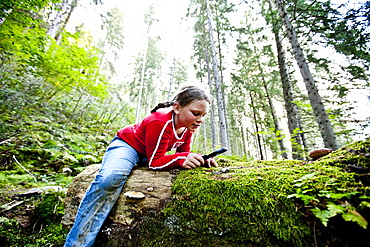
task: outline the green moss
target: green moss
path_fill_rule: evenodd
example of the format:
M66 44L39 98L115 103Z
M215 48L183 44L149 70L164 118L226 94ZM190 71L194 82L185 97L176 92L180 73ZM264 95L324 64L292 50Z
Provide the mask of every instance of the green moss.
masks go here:
M41 229L41 231L34 232L30 237L29 242L26 246L32 246L36 247L43 246L47 246L62 247L64 243L68 230L64 228L61 224L55 223L51 223L53 224L48 225L43 229Z
M318 162L323 165L327 165L338 166L342 168L347 169L352 167L352 169L366 169L370 169L370 140L365 141L357 141L339 149L336 151L320 159Z
M176 219L172 224L174 229L179 229L188 236L197 235L197 241L200 245L210 241L209 236L223 239L226 247L230 242L242 244L251 243L267 246L274 242L275 245L290 244L297 246L303 246L310 241L311 231L309 225L305 223L301 215L297 213L294 204L286 197L294 191L288 186L284 189L285 184L293 182L294 178L290 176L292 168L302 162L290 161L278 163L279 169L272 166L273 162L258 162L236 163L229 167L229 172L218 174L222 168L214 169L198 169L182 172L178 177L173 186L174 199L164 212L167 217ZM199 239L200 232L203 237Z
M60 222L64 214L64 209L63 200L65 196L66 195L62 192L55 192L53 193L45 194L38 205L36 207L34 213L34 217L35 224L41 225L48 225Z
M8 246L9 246L8 243L11 242L20 242L18 241L22 238L18 235L19 230L20 232L20 227L17 221L13 219L11 219L4 217L0 217L0 241L3 245Z
M182 246L234 246L238 245L249 246L309 246L316 241L315 215L322 223L327 223L336 214L342 215L344 220L353 221L366 228L367 220L362 211L370 205L369 200L370 196L368 187L358 182L358 174L342 169L352 161L366 168L368 158L365 154L369 152L369 142L357 142L335 152L330 155L315 162L309 162L286 160L274 161L230 162L220 163L229 166L209 169L203 168L183 171L179 174L173 185L173 199L164 211L163 221L155 223L156 227L150 231L143 241L143 246L172 246L180 241ZM323 246L330 242L328 235L321 233L319 246ZM326 209L332 216L325 218ZM354 215L360 215L362 219L354 219ZM333 215L333 209L339 210ZM334 236L338 239L342 236Z

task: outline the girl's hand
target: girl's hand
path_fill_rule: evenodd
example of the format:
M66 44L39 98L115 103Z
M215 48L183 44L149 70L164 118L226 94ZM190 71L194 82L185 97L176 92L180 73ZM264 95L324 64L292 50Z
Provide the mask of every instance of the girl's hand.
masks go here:
M213 166L217 167L218 166L216 161L212 158L208 159L209 160L204 161L201 155L194 153L190 153L185 160L182 166L182 167L187 169L191 169L205 165L205 167L209 167Z
M204 163L204 161L201 155L194 153L189 153L186 158L182 166L182 167L187 169L191 169L202 166Z

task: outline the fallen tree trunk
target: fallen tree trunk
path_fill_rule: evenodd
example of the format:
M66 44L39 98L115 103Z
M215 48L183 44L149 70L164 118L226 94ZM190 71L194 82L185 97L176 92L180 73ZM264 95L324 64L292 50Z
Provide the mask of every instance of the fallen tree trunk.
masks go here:
M370 141L352 143L315 161L280 160L272 161L236 162L219 160L220 168L199 168L180 172L171 183L175 176L169 172L154 172L142 167L135 169L125 185L124 192L132 190L145 193L145 199L128 199L122 194L97 239L96 246L271 246L365 246L370 240L368 222L370 218L370 176L368 171L370 167ZM78 175L71 185L66 200L66 214L63 224L68 225L72 224L75 209L87 186L95 176L98 166L93 166L83 172L88 176Z
M113 222L128 225L132 224L135 220L136 217L140 218L144 216L144 212L148 212L153 210L160 211L171 198L171 188L173 175L169 172L164 171L160 172L156 171L152 171L145 167L138 167L133 169L132 173L126 183L124 187L123 191L111 213L108 218ZM68 227L72 227L75 215L80 202L90 184L98 173L101 165L92 165L87 167L84 171L77 176L75 178L69 187L65 201L65 215L63 218L62 224ZM135 191L144 193L145 197L144 199L137 199L129 198L123 194L128 191Z

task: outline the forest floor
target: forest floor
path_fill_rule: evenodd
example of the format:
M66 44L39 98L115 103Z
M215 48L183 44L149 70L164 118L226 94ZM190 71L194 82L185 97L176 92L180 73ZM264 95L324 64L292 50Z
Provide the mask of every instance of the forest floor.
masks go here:
M60 224L61 218L64 212L63 197L64 199L64 192L58 192L51 190L46 192L38 188L31 188L22 182L16 185L11 185L0 189L0 240L1 246L7 246L11 247L20 246L62 246L67 232ZM62 188L59 186L50 186L42 187L47 189L54 188Z
M32 189L41 185L33 182L33 178L25 173L19 172L10 176L2 172L0 176L0 242L2 246L54 246L58 247L63 245L66 234L68 230L60 224L62 218L64 214L64 205L65 193L52 191L48 193ZM341 149L318 162L323 165L340 164L341 168L351 173L355 173L356 178L367 192L370 185L370 170L369 166L370 152L370 141L355 144ZM330 220L328 226L324 227L318 220L315 226L318 232L323 233L328 236L331 241L335 241L335 245L326 245L329 246L367 246L360 243L368 243L370 240L370 235L369 226L365 229L359 227L355 222L349 221L345 221L338 215ZM198 184L190 184L210 172L194 171L194 175L190 172L184 173L183 179L189 179L189 186L201 186ZM260 161L256 161L256 169L264 168L264 166ZM368 220L370 216L369 210L365 210L363 216ZM262 184L261 175L254 176ZM67 183L63 186L51 186L57 188L67 188ZM231 176L230 174L223 174L219 175L215 174L214 176L223 176L226 180L226 175ZM196 179L190 179L192 175L196 176L201 175ZM308 166L310 162L306 161L302 167ZM264 170L262 174L266 175L268 170ZM252 166L248 163L249 170L252 170ZM230 182L238 181L230 178ZM14 180L8 179L14 175ZM183 181L178 183L184 185ZM248 182L252 179L248 177ZM226 184L224 179L222 184ZM316 246L321 246L319 242ZM266 168L270 165L265 164ZM219 184L216 180L215 185ZM5 179L6 175L8 180Z

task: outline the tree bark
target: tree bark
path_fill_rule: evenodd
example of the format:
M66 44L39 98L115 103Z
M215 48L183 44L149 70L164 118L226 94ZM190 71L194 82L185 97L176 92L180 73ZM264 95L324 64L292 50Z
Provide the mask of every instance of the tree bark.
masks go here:
M278 57L279 70L281 79L284 98L286 113L287 111L288 127L290 134L292 145L292 155L293 159L302 159L302 154L301 156L302 148L301 133L298 132L303 131L299 127L300 118L296 104L293 103L294 99L292 92L293 92L292 87L289 76L285 58L285 54L282 45L281 38L278 32L278 30L274 30L276 45L277 49Z
M312 108L316 118L316 121L319 127L325 146L334 150L339 148L334 132L321 98L312 75L310 71L307 63L302 49L298 41L297 36L291 22L284 5L281 0L274 0L278 8L281 19L282 18L284 25L286 29L287 35L291 44L294 55L298 65L306 87Z
M229 143L227 130L227 126L226 111L225 106L223 102L223 98L222 87L219 76L218 68L218 64L215 46L214 44L212 23L211 22L211 18L209 6L207 0L207 15L208 19L209 35L210 43L212 52L212 56L213 68L215 82L216 92L217 103L219 115L220 126L221 142L222 146L227 147L229 147Z
M211 120L212 141L212 148L215 149L217 143L217 139L215 123L215 116L214 103L212 98L211 101L211 117L210 122ZM208 80L208 84L211 91L212 91L213 86L212 85L211 77L211 73L209 57L208 50L206 46L205 48L205 55L207 70Z
M279 146L281 151L281 156L286 159L288 158L287 154L287 150L285 147L284 143L283 136L281 133L281 130L278 121L274 105L273 106L272 100L270 94L268 90L267 84L263 75L264 75L264 73L261 65L259 61L258 62L258 66L262 76L262 81L265 92L269 106L271 111L271 115L273 120L275 131L275 135L278 139Z
M142 97L142 94L144 85L144 81L146 66L147 57L148 47L148 37L147 40L145 44L143 57L142 70L141 69L140 83L138 97L137 103L136 112L135 122L137 123L141 118ZM149 33L149 29L150 27L149 25L147 34Z
M256 109L253 98L252 91L249 91L249 94L251 102L251 106L253 114L254 123L255 127L257 142L257 144L258 152L260 160L264 160L263 150L262 148L261 137L259 131L257 114Z
M169 82L168 97L168 101L170 101L172 96L172 91L171 93L172 88L174 73L175 66L176 62L176 58L174 56L171 69L170 81Z
M66 18L63 23L63 25L57 33L55 37L56 40L59 45L60 43L60 42L62 35L61 35L64 28L65 30L66 25L67 25L74 10L77 6L77 0L73 0L71 4L71 6L70 10L69 10Z
M63 0L61 4L60 11L57 11L56 15L49 27L47 31L47 35L48 35L54 39L58 38L57 37L57 33L60 31L62 23L64 22L64 17L67 13L72 1L70 0Z
M224 85L223 74L223 59L221 45L220 30L219 25L219 21L218 23L219 18L216 18L216 29L218 49L219 61L220 82L221 85ZM222 101L224 109L226 109L226 105L224 88L222 87L221 86L222 94ZM226 121L226 129L228 130L229 128L227 118ZM217 8L215 8L216 14L217 16Z
M242 150L242 154L247 155L246 140L244 129L244 126L241 116L238 116L237 122L238 122L240 130L239 130L241 134Z

